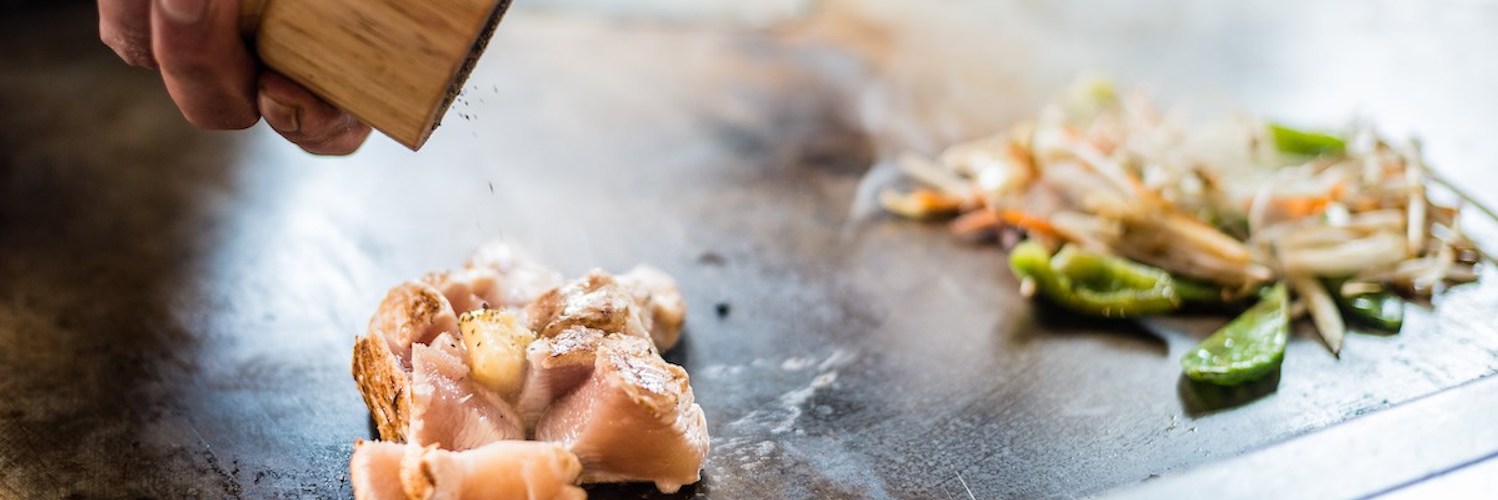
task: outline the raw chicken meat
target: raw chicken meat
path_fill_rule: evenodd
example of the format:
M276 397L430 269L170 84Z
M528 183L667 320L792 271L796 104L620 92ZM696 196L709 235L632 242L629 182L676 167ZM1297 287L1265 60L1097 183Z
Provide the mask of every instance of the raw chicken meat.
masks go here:
M481 247L462 270L432 273L394 287L381 303L366 334L355 342L353 375L383 439L391 442L358 442L351 464L357 498L581 498L586 495L574 483L646 481L669 493L695 482L709 446L703 411L695 402L686 371L661 359L660 352L678 343L686 305L671 276L644 265L618 276L595 270L570 283L502 241ZM545 442L520 441L528 436Z
M491 297L491 307L522 307L531 302L543 293L559 285L564 280L560 274L536 261L517 246L503 240L494 240L478 248L467 261L465 268L469 270L488 270L494 272L499 279L498 295Z
M597 347L593 371L582 385L550 406L537 425L535 438L563 444L583 462L583 482L613 482L652 481L662 492L673 493L683 485L696 483L709 444L703 412L695 402L686 371L662 360L647 340L616 334L604 338Z
M574 326L550 338L542 337L531 343L527 350L528 370L525 386L519 399L518 408L527 425L531 428L551 403L572 391L583 383L593 371L596 349L606 336L602 331L579 326Z
M509 403L478 384L469 377L469 367L465 364L460 344L448 334L442 334L429 345L415 345L413 352L413 374L411 386L411 417L408 437L411 442L420 445L436 445L447 450L467 450L500 440L525 438L524 431L519 417Z
M358 440L355 444L350 463L350 482L356 499L382 500L387 499L405 499L406 495L402 484L400 471L407 445L390 442Z
M559 445L532 441L500 441L472 450L457 452L442 450L434 446L422 447L392 443L359 441L355 446L350 469L355 498L363 500L430 499L582 499L587 494L575 485L582 469L578 459Z
M578 458L558 444L532 441L500 441L467 452L453 452L430 447L423 450L419 456L407 455L403 483L413 498L448 499L520 499L586 499L586 493L575 485L582 470Z
M435 288L426 283L412 281L400 284L390 290L380 304L368 327L368 333L356 342L353 361L353 374L382 438L389 440L405 440L411 404L409 391L412 345L428 343L443 332L457 332L457 319L447 298Z
M617 278L617 282L632 294L637 304L642 306L649 312L650 318L649 326L650 336L655 346L662 352L670 350L679 340L681 327L685 317L685 301L672 278L663 271L647 265L640 265Z
M500 291L500 276L491 269L467 269L455 271L441 271L429 273L422 277L422 281L436 288L447 298L453 309L457 314L488 307L501 307L504 303L504 296Z

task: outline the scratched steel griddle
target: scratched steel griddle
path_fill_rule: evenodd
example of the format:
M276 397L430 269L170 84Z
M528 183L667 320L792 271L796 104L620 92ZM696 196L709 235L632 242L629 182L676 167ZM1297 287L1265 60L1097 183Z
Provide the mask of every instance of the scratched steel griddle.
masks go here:
M348 371L352 342L387 287L430 269L459 265L469 250L493 236L513 237L568 274L649 261L677 277L690 307L684 343L667 357L687 367L715 439L702 483L678 495L730 498L1072 496L1118 491L1149 498L1227 485L1248 496L1295 492L1336 497L1396 491L1427 476L1484 468L1498 447L1484 409L1498 408L1498 339L1498 282L1442 296L1438 312L1414 312L1399 336L1352 334L1339 361L1312 336L1296 336L1278 380L1240 391L1205 391L1181 382L1176 359L1223 318L1195 317L1119 325L1077 320L1021 300L997 250L955 241L940 227L851 215L863 172L879 155L853 112L859 71L838 51L753 30L520 9L510 14L447 122L420 155L378 138L350 159L306 157L262 127L234 134L193 131L176 114L152 73L122 66L96 39L92 4L10 5L0 20L0 497L350 496L346 463L354 440L375 435ZM1434 165L1492 203L1498 202L1498 144L1492 141L1498 61L1475 54L1498 43L1498 11L1468 1L1425 10L1395 3L1329 2L1311 8L1281 1L1214 9L1187 1L1153 0L1141 6L1103 8L1079 2L1020 3L995 29L1050 33L1063 47L1016 36L1012 51L1055 63L1014 77L1012 109L1033 109L1038 95L1088 68L1144 83L1165 98L1211 98L1290 120L1335 124L1362 110L1394 130L1421 132ZM595 498L654 497L648 486L593 487ZM1243 479L1243 469L1286 478L1289 483Z

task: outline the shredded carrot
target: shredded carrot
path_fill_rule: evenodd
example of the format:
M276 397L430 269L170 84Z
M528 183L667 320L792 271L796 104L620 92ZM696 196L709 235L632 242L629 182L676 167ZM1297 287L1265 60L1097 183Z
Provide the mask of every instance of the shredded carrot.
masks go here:
M1113 162L1089 143L1081 142L1072 142L1072 152L1083 160L1081 165L1114 183L1121 189L1128 191L1139 198L1147 205L1160 208L1173 208L1173 204L1148 188L1138 176L1119 165Z
M1011 139L1007 144L1006 152L1011 160L1022 167L1026 175L1030 178L1038 177L1038 173L1032 151L1028 147L1017 140Z
M1326 195L1286 198L1276 200L1279 207L1289 215L1296 218L1317 215L1323 212L1331 203L1342 200L1347 195L1347 183L1344 179L1331 186Z
M1084 136L1083 132L1078 127L1070 125L1064 125L1059 128L1065 138L1065 139L1071 142L1077 142L1082 140Z
M1347 194L1348 189L1347 185L1347 181L1343 179L1334 184L1330 190L1329 197L1331 200L1338 201L1342 200Z
M1006 224L1014 226L1033 232L1045 234L1051 236L1059 236L1057 229L1047 220L1043 218L1030 215L1018 210L1007 209L999 211L998 216L999 220Z
M1331 200L1326 197L1307 197L1285 198L1278 200L1279 207L1289 215L1296 218L1316 215L1322 212L1329 205Z
M1000 224L998 214L990 210L976 210L965 213L954 220L948 225L952 233L959 236L967 236L995 228Z
M977 210L966 213L951 222L950 228L953 233L959 235L968 235L994 228L1001 224L1017 227L1033 233L1053 237L1059 237L1059 232L1048 220L1016 210L1009 209L997 210Z
M965 200L927 188L918 188L913 191L903 194L891 189L887 189L881 192L879 200L886 210L908 218L921 219L949 216L959 211Z

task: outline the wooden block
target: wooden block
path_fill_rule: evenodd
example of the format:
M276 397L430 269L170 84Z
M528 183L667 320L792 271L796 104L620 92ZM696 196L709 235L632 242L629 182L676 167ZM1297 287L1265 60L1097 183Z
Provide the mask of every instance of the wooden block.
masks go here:
M243 0L240 26L247 33L258 56L266 66L306 86L309 90L415 151L424 144L461 87L507 7L510 0Z

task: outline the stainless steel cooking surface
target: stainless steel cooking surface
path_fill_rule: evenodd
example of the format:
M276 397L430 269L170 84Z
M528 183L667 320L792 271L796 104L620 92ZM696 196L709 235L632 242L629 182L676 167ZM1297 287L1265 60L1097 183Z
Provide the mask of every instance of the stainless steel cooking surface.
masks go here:
M637 16L557 2L511 12L445 124L420 154L380 138L349 159L307 157L263 127L240 133L196 132L181 120L151 72L127 68L97 41L92 4L1 8L0 77L0 497L117 496L348 496L347 460L354 441L374 434L349 372L350 346L387 287L427 270L458 265L472 247L497 235L517 239L569 274L653 262L679 279L690 306L685 342L667 358L688 368L714 440L703 481L679 495L733 498L1065 496L1095 494L1169 475L1160 492L1223 460L1379 417L1384 409L1452 388L1453 393L1412 403L1434 414L1495 390L1490 380L1464 385L1498 371L1498 282L1458 289L1410 317L1400 335L1351 334L1338 360L1311 334L1294 337L1278 381L1236 394L1208 393L1181 382L1177 358L1224 318L1159 319L1134 326L1078 321L1021 300L997 250L955 241L942 227L852 215L860 179L882 150L858 112L866 77L845 53L813 40L688 16ZM1493 141L1498 63L1483 48L1498 46L1498 7L1476 2L1324 2L1312 7L1289 1L1215 6L1183 0L1153 0L1123 8L1078 1L1005 3L980 49L1006 80L993 89L998 124L1027 112L1078 72L1095 69L1147 87L1163 98L1216 102L1300 123L1336 125L1361 112L1395 133L1418 132L1435 167L1491 203L1498 203L1498 142ZM1478 447L1378 473L1415 480L1489 456ZM1312 467L1357 460L1355 447L1326 446L1296 457ZM1423 421L1397 418L1350 440L1380 440ZM1441 421L1447 441L1490 423L1476 417ZM595 498L653 496L645 485L591 488ZM1338 493L1369 495L1409 482L1397 481Z

